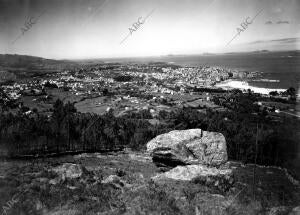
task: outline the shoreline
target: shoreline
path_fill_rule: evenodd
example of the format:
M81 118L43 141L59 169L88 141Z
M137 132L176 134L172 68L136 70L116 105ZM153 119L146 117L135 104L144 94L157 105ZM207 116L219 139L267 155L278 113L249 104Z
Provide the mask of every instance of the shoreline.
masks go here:
M286 91L286 89L267 88L257 87L249 85L250 84L246 81L242 81L230 79L216 84L215 86L226 90L230 89L234 89L247 90L249 89L255 93L265 94L269 95L268 94L273 91L277 91L278 93Z

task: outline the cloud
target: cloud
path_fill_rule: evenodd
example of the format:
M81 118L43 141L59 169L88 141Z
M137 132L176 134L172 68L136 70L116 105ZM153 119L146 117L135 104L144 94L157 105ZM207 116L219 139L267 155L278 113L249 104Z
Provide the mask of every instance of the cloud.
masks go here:
M260 40L247 43L250 44L255 44L268 43L289 44L293 44L299 42L300 42L300 38L296 38L298 37L294 38L284 38L280 39L266 40Z
M282 20L276 22L278 23L275 24L289 24L289 21L280 21Z
M276 24L290 24L290 22L285 20L283 21L284 20L280 20L276 22ZM270 21L265 22L265 25L272 25L273 24L273 22L269 20ZM274 23L275 24L275 21Z

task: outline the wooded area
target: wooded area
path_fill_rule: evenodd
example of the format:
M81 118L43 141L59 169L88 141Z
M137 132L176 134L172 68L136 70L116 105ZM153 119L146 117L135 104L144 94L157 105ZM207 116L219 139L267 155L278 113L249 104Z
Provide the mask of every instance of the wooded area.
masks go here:
M69 103L65 104L59 100L54 103L52 116L49 118L37 112L30 116L20 113L15 115L2 112L0 115L0 139L1 145L8 149L9 156L16 157L25 155L40 156L55 153L82 152L95 152L120 150L126 147L136 150L140 150L144 149L147 142L158 135L173 130L200 128L204 130L219 132L226 137L229 159L234 160L240 160L246 162L254 162L255 156L259 164L280 165L284 163L287 156L291 157L296 155L298 135L295 131L299 126L299 122L290 118L283 118L283 122L275 122L268 119L266 112L257 112L257 114L251 114L259 109L253 105L251 96L245 96L235 97L235 106L231 107L233 111L219 112L208 110L206 114L200 113L196 110L188 108L175 110L171 112L161 111L157 117L159 121L164 123L154 124L150 124L148 119L152 118L151 114L144 110L139 113L131 114L120 117L114 117L112 110L104 115L88 114L78 113L73 104Z

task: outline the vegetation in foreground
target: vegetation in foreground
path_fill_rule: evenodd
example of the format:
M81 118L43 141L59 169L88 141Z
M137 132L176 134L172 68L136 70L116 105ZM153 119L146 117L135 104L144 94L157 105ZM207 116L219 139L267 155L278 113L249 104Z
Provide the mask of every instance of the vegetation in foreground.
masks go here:
M66 156L58 158L39 159L32 163L20 162L16 161L0 180L0 205L4 206L10 200L14 198L15 202L11 208L6 208L7 215L14 214L103 214L232 214L264 214L272 210L283 209L287 213L299 204L300 196L299 187L294 186L287 178L283 170L272 168L256 167L257 182L253 183L253 166L245 166L240 163L230 163L234 170L235 184L227 192L223 192L194 181L190 182L170 181L152 182L151 177L161 172L150 160L140 160L136 158L142 154L130 153L115 153L110 155L92 154L85 154L77 156ZM82 166L83 174L77 178L64 178L53 170L63 163L72 163ZM103 181L113 174L117 179L108 183Z

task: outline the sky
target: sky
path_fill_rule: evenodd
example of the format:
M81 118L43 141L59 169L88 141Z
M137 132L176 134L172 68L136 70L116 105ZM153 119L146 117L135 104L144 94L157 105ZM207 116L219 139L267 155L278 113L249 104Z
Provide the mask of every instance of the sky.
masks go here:
M239 52L253 51L266 49L271 51L292 50L300 50L300 0L0 0L0 54L23 54L55 59L79 59L90 58L156 56L164 55ZM241 26L243 22L248 24Z

